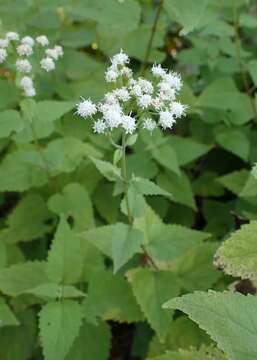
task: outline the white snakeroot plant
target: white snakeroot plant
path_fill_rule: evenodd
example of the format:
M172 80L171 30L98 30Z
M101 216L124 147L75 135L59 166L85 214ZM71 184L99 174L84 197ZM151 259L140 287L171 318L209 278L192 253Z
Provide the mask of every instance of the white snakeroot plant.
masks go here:
M140 77L135 77L129 66L130 58L122 51L111 59L111 64L105 73L105 80L112 85L113 89L104 95L103 100L98 103L94 103L91 99L83 99L76 105L76 114L85 119L92 120L93 133L106 135L115 149L113 160L113 164L107 164L99 160L94 159L96 166L110 180L114 182L116 178L118 191L125 193L121 208L124 214L127 215L129 225L133 228L133 219L138 213L134 213L136 199L143 193L135 194L136 190L133 183L144 180L143 186L151 186L151 190L147 189L145 194L158 189L163 196L163 190L148 180L134 177L133 174L129 179L126 164L126 150L127 146L132 146L135 142L139 131L145 131L151 134L159 127L164 130L171 130L178 119L185 115L186 110L186 106L176 100L178 93L182 86L182 81L179 74L166 70L160 65L154 65L151 70L152 74L151 80ZM143 247L143 252L155 268L154 262ZM116 166L121 162L120 169ZM109 175L113 170L113 176ZM139 206L143 205L141 200ZM133 206L129 203L133 201Z
M49 45L49 39L44 35L40 35L35 38L29 36L25 36L20 39L20 35L15 32L7 32L4 38L0 39L0 64L6 63L5 64L8 69L9 65L11 71L13 65L8 63L7 59L10 51L11 59L15 58L15 68L17 72L17 81L19 85L23 90L26 97L34 97L36 94L36 90L33 84L33 79L36 74L32 64L39 62L41 69L47 72L53 71L56 66L55 62L63 56L63 51L62 47L57 45L53 48L49 49L45 48ZM31 73L31 78L23 75ZM24 77L20 77L19 72Z

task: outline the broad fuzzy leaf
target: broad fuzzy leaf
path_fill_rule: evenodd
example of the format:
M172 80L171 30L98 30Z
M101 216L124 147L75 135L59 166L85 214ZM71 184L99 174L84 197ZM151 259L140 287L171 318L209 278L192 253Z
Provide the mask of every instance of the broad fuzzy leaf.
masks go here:
M80 305L76 302L71 300L64 300L57 302L51 302L43 306L40 312L39 317L40 338L43 349L45 360L64 360L79 333L79 331L82 321L82 314Z
M166 144L159 146L158 148L157 146L152 149L152 155L157 162L165 168L173 172L177 175L180 175L180 171L178 163L178 161L176 153L172 147Z
M224 271L228 274L236 277L240 277L244 279L249 279L257 280L257 256L256 252L257 242L257 221L253 221L249 224L243 225L240 229L233 233L220 247L216 253L215 258L215 264Z
M162 304L170 297L174 297L178 295L180 287L180 284L175 275L170 272L161 271L157 271L149 269L137 268L139 269L131 270L128 274L128 278L131 284L134 295L138 302L150 325L154 329L161 340L164 340L172 320L172 318L168 312L162 308Z
M139 194L146 195L161 195L169 198L172 197L172 194L164 190L157 185L153 182L147 179L137 177L131 180L132 185Z
M86 294L72 286L68 285L60 285L53 283L46 283L25 291L24 293L26 293L31 294L44 299L48 299L69 298L75 298L84 297L85 295Z
M119 168L108 162L91 157L91 159L94 164L101 174L110 181L115 181L121 177L121 173Z
M199 292L185 295L179 298L172 299L164 305L165 308L178 309L188 314L190 318L209 334L213 340L217 342L218 347L226 353L229 358L236 360L249 359L255 359L257 356L257 335L256 331L257 321L257 298L251 295L245 296L239 293L223 292L222 293L211 291L207 293Z
M68 284L72 284L77 282L81 274L83 265L83 260L82 256L81 251L80 241L74 232L72 231L64 218L61 219L56 232L48 255L48 259L46 267L47 274L50 280L57 283Z

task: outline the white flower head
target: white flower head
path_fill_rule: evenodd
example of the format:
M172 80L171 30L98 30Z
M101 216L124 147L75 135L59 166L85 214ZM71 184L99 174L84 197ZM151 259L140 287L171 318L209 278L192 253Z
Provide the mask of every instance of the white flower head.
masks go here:
M17 51L18 55L23 56L29 56L33 54L33 50L31 46L27 44L22 44L17 47Z
M152 99L151 95L147 94L146 94L142 95L142 96L138 98L138 104L142 109L146 109L151 105Z
M48 57L44 58L40 61L41 68L47 71L48 72L49 72L55 69L55 64L52 58Z
M150 81L140 78L139 77L138 83L141 88L143 93L150 94L152 94L154 89L153 90L153 86Z
M136 82L135 85L133 85L130 92L131 92L131 94L135 96L140 98L143 94L142 93L142 89L140 85Z
M115 107L110 106L103 114L103 116L106 122L108 127L111 129L117 128L121 123L122 121L122 113Z
M159 64L160 65L153 65L151 70L153 75L153 76L158 77L164 77L166 74L166 70L162 68L163 67Z
M6 39L8 39L10 41L18 41L19 39L19 34L16 32L8 32L6 35Z
M175 118L179 118L185 115L185 114L187 107L187 106L182 104L179 102L173 102L171 107L171 111Z
M54 48L50 49L46 49L45 53L46 53L47 56L55 60L57 60L61 57L63 56L63 50L61 46L55 46Z
M18 59L16 62L16 67L17 71L24 73L27 73L31 72L32 68L32 65L30 63L27 59Z
M24 89L25 95L28 97L34 97L36 94L35 88L33 87L28 88Z
M100 119L96 121L93 126L93 131L96 133L100 134L104 133L107 127L107 126L104 120L102 119Z
M54 49L57 53L58 54L58 58L62 57L64 54L63 47L59 45L56 45L54 48Z
M181 77L180 75L174 72L175 73L167 73L163 78L163 80L169 84L171 88L173 88L177 91L179 91L180 90L182 86L182 82Z
M20 86L24 89L34 88L33 87L33 82L31 78L27 76L25 76L21 79L20 84Z
M0 64L4 62L5 61L7 56L7 52L6 49L0 48Z
M134 118L130 116L126 115L122 116L122 126L125 131L126 134L131 134L135 131L136 127L136 122Z
M125 102L129 100L130 99L130 95L127 89L125 88L127 87L121 87L123 88L119 88L115 90L114 91L113 93L116 98L121 101Z
M146 118L143 123L143 129L145 129L151 132L157 127L157 125L155 121L150 118Z
M174 118L172 113L168 111L161 111L160 113L160 117L159 121L160 125L164 130L167 129L171 129L174 124L177 121Z
M113 67L109 67L105 73L105 80L108 82L115 82L119 76L119 74L118 70Z
M97 112L97 108L95 104L89 99L86 99L82 98L82 101L76 105L77 109L76 113L80 116L84 118L89 117L93 115Z
M26 45L30 45L28 46L33 47L35 42L33 38L30 36L26 36L21 39L21 44Z
M119 71L120 75L129 79L130 78L132 77L133 73L131 69L126 66L122 67Z
M40 45L44 47L47 46L48 46L49 42L48 38L44 35L41 35L36 38L36 42Z
M119 66L117 65L124 66L128 63L129 63L129 59L128 55L124 53L122 49L121 48L120 53L119 53L115 55L111 58L111 63L115 66Z
M6 37L6 39L0 39L0 48L7 48L9 44L9 41Z

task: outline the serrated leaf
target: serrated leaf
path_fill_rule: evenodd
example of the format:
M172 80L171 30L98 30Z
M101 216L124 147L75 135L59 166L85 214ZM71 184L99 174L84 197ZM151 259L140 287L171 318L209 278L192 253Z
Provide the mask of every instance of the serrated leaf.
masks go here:
M153 182L147 179L136 177L131 180L132 187L133 186L138 193L144 195L161 195L169 198L172 197L172 194L164 190L157 185Z
M0 138L5 138L9 136L13 132L17 133L17 132L21 131L23 127L23 123L18 111L12 110L5 110L7 111L0 112Z
M59 224L52 243L48 256L46 267L47 274L50 280L57 283L66 284L72 284L77 282L81 274L83 265L83 260L81 252L80 240L76 235L70 228L66 220L62 217Z
M80 329L80 332L66 358L66 360L84 360L88 359L101 360L106 360L109 354L111 343L111 334L109 326L104 322L98 322L98 325L87 323L89 322L84 321Z
M162 304L170 297L174 297L178 295L180 287L180 284L175 275L170 272L161 271L157 271L145 268L146 269L140 268L128 272L128 278L131 284L134 295L136 298L151 327L155 330L159 338L163 341L167 333L169 326L172 321L172 318L168 312L162 309Z
M189 350L179 349L177 352L173 351L168 351L164 354L150 359L148 360L226 360L227 358L223 352L222 352L218 349L214 347L211 347L203 346L199 349L193 349L193 348Z
M0 290L4 293L11 296L17 296L23 293L32 288L48 282L48 279L45 270L45 263L37 261L33 262L28 261L25 263L19 264L8 267L0 270Z
M158 147L154 147L152 150L152 155L157 162L165 168L173 172L177 175L180 175L180 171L178 163L178 161L176 153L171 146L165 144Z
M90 322L95 322L98 316L107 321L110 320L121 322L134 322L142 320L143 318L140 308L134 297L130 286L123 276L116 274L115 275L109 271L102 271L97 273L90 279L88 291L88 297L84 300L83 309L86 319L90 320Z
M20 324L19 322L3 298L0 298L0 328L4 327L5 326L16 326Z
M101 174L110 181L115 181L121 178L121 172L119 168L108 162L91 157L90 157L92 161Z
M164 305L165 308L178 309L188 314L190 318L209 334L213 340L217 342L218 347L226 353L230 358L235 360L250 359L255 359L257 355L257 335L256 331L257 321L257 314L256 310L257 302L257 298L251 295L245 296L239 293L223 292L222 293L211 291L207 293L199 292L185 295L179 298L172 299Z
M51 197L48 201L48 205L51 210L59 215L63 214L67 217L72 217L74 224L74 230L81 231L89 229L94 227L94 220L92 204L88 194L84 187L77 183L72 183L64 187L62 194L56 194Z
M40 338L43 349L45 360L64 360L79 333L79 331L82 321L82 314L80 305L76 302L71 300L65 300L58 302L51 302L43 306L40 312L39 317Z
M47 220L51 219L51 214L48 210L45 202L42 197L38 194L34 193L30 193L21 200L11 214L7 217L7 227L2 230L0 234L0 238L6 242L11 244L16 243L20 241L30 241L41 237L46 234L51 230L51 226L47 224Z
M224 242L222 244L216 253L215 258L215 264L222 269L228 274L236 277L240 277L244 279L250 279L257 280L257 256L256 252L257 240L257 221L253 221L249 224L243 225L240 229L235 232Z
M233 172L222 176L216 179L216 180L229 190L235 194L238 195L242 190L249 176L249 171L245 170L247 169L243 169L238 171L233 171Z
M50 299L72 298L77 298L86 296L86 294L72 286L68 285L60 285L53 283L46 283L25 291L24 293L26 293L34 295L38 297Z
M231 129L233 130L228 130L221 133L216 136L216 141L217 139L218 144L228 151L233 153L241 158L245 161L247 161L249 156L250 150L250 143L248 137L242 131L238 130L235 130Z

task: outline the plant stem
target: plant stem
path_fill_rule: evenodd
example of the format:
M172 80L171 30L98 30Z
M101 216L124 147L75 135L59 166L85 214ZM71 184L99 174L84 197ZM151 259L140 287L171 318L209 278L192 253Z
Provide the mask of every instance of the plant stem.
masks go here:
M132 225L133 221L129 204L128 193L128 179L127 174L126 155L126 136L124 132L123 131L122 138L122 175L124 180L125 194L125 199L127 211L128 219L129 224Z
M145 73L147 66L153 43L153 42L157 28L158 23L163 5L164 4L164 0L160 0L159 4L158 5L154 21L151 31L150 39L149 40L146 51L144 60L142 64L141 71L142 76Z
M252 96L251 95L252 92L247 78L247 74L242 61L241 56L241 42L239 30L239 20L237 8L236 4L234 0L233 13L234 21L235 41L236 56L242 79L244 86L246 92L249 97L251 105L256 121L257 121L257 108L254 100Z

